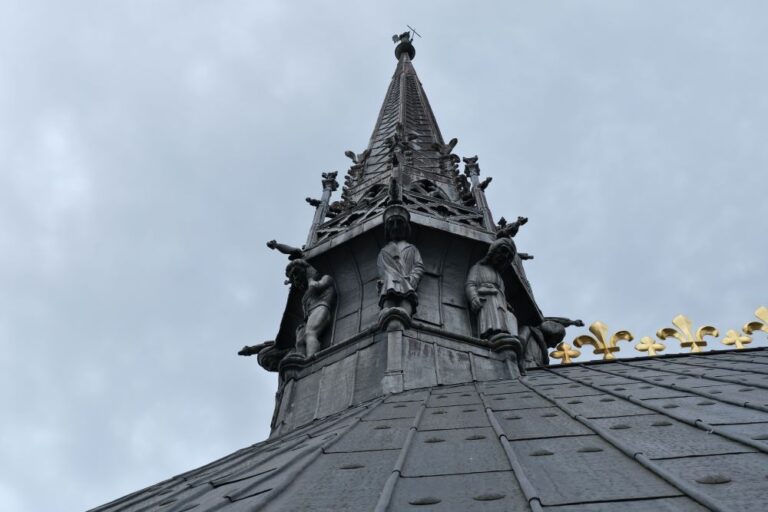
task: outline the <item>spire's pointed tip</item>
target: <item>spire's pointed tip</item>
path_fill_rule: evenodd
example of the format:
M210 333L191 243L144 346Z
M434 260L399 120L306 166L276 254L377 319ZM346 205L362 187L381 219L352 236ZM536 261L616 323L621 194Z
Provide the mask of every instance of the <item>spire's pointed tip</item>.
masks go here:
M410 31L397 35L397 34L392 36L393 42L397 44L395 48L395 55L399 62L403 54L407 54L412 61L415 57L416 52L412 43L411 32Z

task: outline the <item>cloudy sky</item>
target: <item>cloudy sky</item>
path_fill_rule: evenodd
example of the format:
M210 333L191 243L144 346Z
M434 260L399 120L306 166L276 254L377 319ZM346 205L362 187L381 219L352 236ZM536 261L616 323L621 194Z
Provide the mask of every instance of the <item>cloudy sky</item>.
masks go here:
M477 155L484 175L495 177L487 193L496 216L531 218L516 240L520 249L537 257L526 266L539 303L547 315L570 315L648 336L680 312L724 330L744 324L760 304L767 305L768 131L768 6L765 2L635 1L385 2L374 8L368 2L204 1L0 0L0 510L23 512L85 510L266 438L276 378L235 353L242 346L274 338L287 291L283 283L284 258L263 246L271 238L301 244L313 215L303 197L320 195L320 172L349 167L343 151L364 149L395 65L391 35L411 24L421 32L415 63L445 137L459 137L458 154Z

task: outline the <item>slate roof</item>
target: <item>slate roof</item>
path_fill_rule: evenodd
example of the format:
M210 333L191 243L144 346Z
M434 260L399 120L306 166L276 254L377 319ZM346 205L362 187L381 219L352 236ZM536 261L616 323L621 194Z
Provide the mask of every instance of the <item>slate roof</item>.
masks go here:
M555 512L636 511L767 510L768 497L768 349L757 349L593 362L536 369L520 380L481 382L414 390L377 399L312 423L293 432L247 447L212 463L99 507L95 511L321 511L480 511L543 510Z

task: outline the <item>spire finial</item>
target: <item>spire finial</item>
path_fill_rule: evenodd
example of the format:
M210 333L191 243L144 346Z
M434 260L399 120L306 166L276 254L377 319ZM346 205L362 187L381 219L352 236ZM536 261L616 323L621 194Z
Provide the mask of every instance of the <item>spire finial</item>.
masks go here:
M403 53L407 53L411 61L415 56L415 49L412 43L413 35L415 35L421 38L421 36L413 27L406 25L409 30L398 35L397 34L392 36L393 42L397 44L395 51L395 55L398 61Z

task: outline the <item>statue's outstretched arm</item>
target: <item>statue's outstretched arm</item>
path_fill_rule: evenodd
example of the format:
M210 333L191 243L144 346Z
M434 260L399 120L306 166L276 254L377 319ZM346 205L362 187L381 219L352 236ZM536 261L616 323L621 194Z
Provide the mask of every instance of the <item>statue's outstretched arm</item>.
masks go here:
M269 240L266 245L271 249L276 250L284 254L288 255L291 259L302 258L304 254L302 249L280 243L275 240Z

